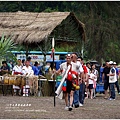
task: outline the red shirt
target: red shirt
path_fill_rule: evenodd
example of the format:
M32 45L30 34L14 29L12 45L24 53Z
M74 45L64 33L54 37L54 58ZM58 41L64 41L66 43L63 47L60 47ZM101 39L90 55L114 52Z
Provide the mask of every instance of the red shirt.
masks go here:
M84 73L88 73L88 71L85 65L82 65L84 72Z

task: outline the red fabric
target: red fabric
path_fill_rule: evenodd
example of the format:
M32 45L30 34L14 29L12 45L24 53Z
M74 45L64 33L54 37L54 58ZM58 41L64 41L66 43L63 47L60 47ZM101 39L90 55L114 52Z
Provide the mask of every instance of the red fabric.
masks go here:
M14 72L14 75L22 74L21 75L23 74L20 72Z
M64 91L66 91L66 86L62 86L62 91L66 92Z
M72 75L73 73L77 78L78 74L78 73L74 71L71 71L71 69L68 73L67 80L73 81L71 80L73 80Z
M51 59L53 56L54 51L55 52L53 47L51 53Z
M66 89L66 81L64 81L62 88L62 89L65 93Z
M76 79L72 82L77 85L78 85L78 80Z
M93 87L95 90L96 86L96 82L97 81L93 80Z
M88 71L85 65L82 65L84 72L84 73L88 73Z

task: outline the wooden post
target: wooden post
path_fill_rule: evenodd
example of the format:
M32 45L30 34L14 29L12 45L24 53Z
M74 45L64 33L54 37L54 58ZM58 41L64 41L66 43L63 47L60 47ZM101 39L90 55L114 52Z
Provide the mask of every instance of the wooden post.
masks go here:
M54 68L54 50L55 42L53 37L52 39L52 52L53 62L52 71ZM54 85L54 108L55 106L55 75L53 75Z

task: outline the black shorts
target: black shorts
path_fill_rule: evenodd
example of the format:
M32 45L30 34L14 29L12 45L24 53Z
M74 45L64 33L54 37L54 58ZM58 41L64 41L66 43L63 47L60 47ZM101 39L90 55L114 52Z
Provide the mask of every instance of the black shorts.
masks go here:
M107 90L109 87L109 83L110 82L106 81L104 83L104 90Z
M67 80L66 81L66 92L69 93L71 92L71 90L75 91L75 87L73 87L72 82L73 81Z
M93 89L93 84L89 84L88 89Z

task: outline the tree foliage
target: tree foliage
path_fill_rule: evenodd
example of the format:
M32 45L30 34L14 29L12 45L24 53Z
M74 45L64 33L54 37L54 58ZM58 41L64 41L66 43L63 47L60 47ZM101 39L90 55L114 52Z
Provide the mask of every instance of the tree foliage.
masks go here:
M119 18L120 12L120 2L118 1L113 2L109 1L97 1L99 2L93 1L68 1L70 2L64 1L28 1L17 1L11 2L5 1L1 1L0 4L0 12L12 12L21 11L40 12L48 12L59 11L63 12L65 11L74 12L78 19L84 23L85 25L86 35L86 39L84 51L84 56L86 56L86 59L95 59L100 62L103 60L112 60L118 62L119 62L120 56L120 39L119 41L120 36L119 32L120 26L119 22L120 20L120 16ZM80 48L76 46L77 48L76 50ZM57 47L57 50L61 50L63 49L58 49Z
M11 50L17 48L15 47L16 45L12 39L11 40L11 36L7 37L7 36L2 35L2 38L0 40L0 59L10 58L9 59L9 60L12 59L13 60L17 60L15 59L16 57L12 54Z

